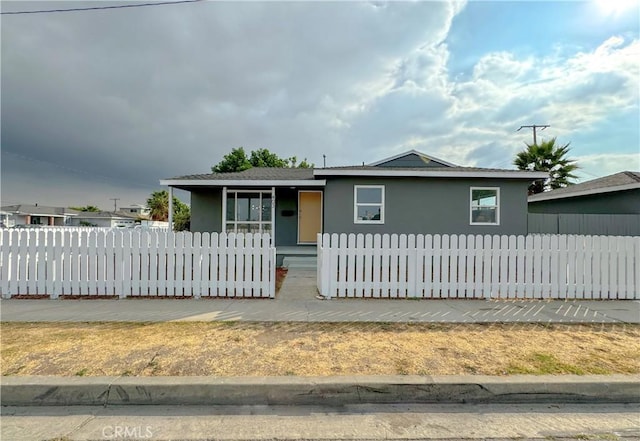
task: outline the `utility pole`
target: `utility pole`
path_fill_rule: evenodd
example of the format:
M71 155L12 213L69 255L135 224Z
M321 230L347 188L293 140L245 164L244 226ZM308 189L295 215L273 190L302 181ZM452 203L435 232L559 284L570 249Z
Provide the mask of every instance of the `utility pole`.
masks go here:
M109 199L114 201L114 214L117 210L117 201L121 198L111 198Z
M536 130L539 129L543 130L551 126L549 125L537 125L533 124L535 125L528 125L520 126L520 128L516 131L519 131L524 128L531 128L533 133L533 144L537 146Z

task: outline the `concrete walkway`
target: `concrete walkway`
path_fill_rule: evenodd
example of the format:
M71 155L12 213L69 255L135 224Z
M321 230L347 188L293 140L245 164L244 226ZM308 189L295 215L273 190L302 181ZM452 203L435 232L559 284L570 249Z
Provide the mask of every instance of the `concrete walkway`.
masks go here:
M285 279L276 297L277 300L289 301L310 300L314 299L318 295L317 284L317 275L316 270L289 268Z
M85 322L113 322L210 321L252 321L343 322L422 322L457 323L640 323L640 301L495 301L473 300L380 300L349 299L339 300L319 300L315 298L304 300L282 298L274 300L263 299L241 300L220 299L182 300L163 299L153 300L132 299L118 300L0 300L0 321L5 322L40 322L44 321Z

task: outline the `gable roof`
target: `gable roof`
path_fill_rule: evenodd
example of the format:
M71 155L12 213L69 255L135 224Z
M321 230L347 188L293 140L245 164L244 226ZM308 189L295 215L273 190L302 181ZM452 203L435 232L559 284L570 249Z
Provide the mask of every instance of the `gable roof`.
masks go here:
M220 173L200 174L180 176L159 181L161 185L167 185L180 188L182 186L227 186L231 185L248 186L321 186L325 184L325 180L318 180L314 179L314 170L302 168L283 168L261 167L254 167L240 172Z
M509 178L535 180L548 178L548 174L544 172L535 172L529 171L450 166L440 167L382 167L370 166L356 166L334 167L315 169L300 169L256 167L239 172L187 175L161 180L160 184L180 188L218 186L245 186L258 187L281 186L325 186L326 180L321 177L332 176L400 177L469 178Z
M1 208L2 212L24 215L39 216L62 217L75 214L73 210L69 210L63 207L56 207L35 205L23 204L3 206Z
M99 211L97 212L72 210L78 219L136 219L137 217L136 215L124 214L119 212L115 212Z
M368 164L370 166L385 166L385 164L395 161L401 162L403 161L398 161L412 156L416 156L425 163L425 166L446 167L456 167L456 165L427 154L420 152L416 150L409 150L409 151L387 158ZM431 163L436 163L433 165L426 165Z
M640 189L640 172L629 171L625 171L592 180L562 188L557 189L535 195L529 196L528 201L533 202L556 199L570 198L575 197L619 191L635 189Z

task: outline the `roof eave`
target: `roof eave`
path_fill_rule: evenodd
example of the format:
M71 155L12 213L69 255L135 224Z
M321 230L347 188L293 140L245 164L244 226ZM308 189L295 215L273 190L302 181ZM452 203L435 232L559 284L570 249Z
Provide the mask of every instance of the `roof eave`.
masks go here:
M564 192L556 194L552 192L535 194L529 197L527 202L537 202L541 201L562 199L585 196L606 193L636 189L640 189L640 183L628 184L615 186L592 189L573 192Z
M218 180L196 179L187 180L177 179L168 179L164 180L160 180L160 185L175 187L201 187L205 186L218 187L228 186L251 187L282 187L286 186L301 187L312 187L325 186L326 180L320 179L308 180L252 180L248 179L234 180Z
M390 170L386 169L376 170L346 170L318 169L314 171L314 176L355 176L378 177L424 177L447 178L499 178L522 179L532 180L548 178L548 174L543 172L503 171L452 171L440 170L436 171L424 170Z

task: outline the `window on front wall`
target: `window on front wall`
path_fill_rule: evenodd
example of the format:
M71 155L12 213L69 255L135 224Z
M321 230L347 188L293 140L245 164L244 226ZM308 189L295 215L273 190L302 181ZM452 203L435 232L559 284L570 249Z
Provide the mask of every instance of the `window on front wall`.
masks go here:
M245 233L270 233L272 230L272 196L271 191L262 191L252 192L228 190L226 195L227 199L226 204L226 232Z
M499 188L483 187L471 187L470 223L477 225L499 225Z
M384 186L364 185L356 185L354 188L354 223L375 224L384 224Z

